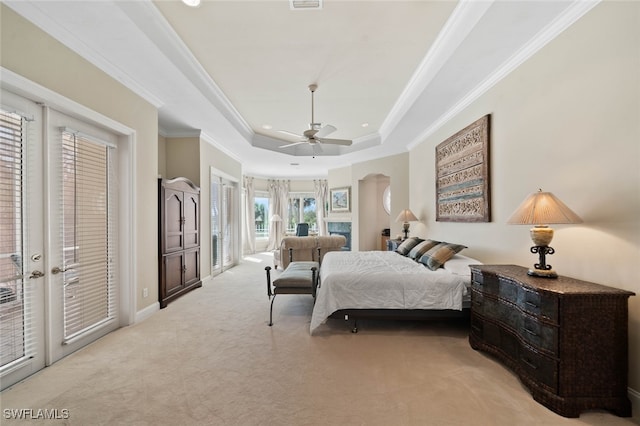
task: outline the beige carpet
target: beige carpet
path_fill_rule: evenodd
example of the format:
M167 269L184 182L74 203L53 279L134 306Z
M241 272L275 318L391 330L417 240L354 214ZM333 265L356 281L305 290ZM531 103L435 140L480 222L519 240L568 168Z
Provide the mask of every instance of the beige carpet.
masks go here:
M627 425L632 423L604 412L587 412L578 419L564 419L535 402L513 374L491 358L470 348L467 339L467 325L459 322L361 322L359 334L352 334L343 320L330 320L317 335L309 336L309 328L312 300L310 296L282 295L275 300L274 327L267 327L269 306L263 267L272 264L267 254L259 254L244 260L242 264L213 279L209 284L177 300L142 323L119 330L35 375L1 394L2 424L141 425ZM5 409L68 409L69 420L34 420L30 422L7 420Z

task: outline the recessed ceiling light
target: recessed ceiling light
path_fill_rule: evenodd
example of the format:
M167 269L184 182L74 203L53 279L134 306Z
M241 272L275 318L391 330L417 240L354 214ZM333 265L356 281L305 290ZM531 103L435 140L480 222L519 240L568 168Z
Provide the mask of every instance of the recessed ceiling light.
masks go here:
M263 129L268 130L272 129L272 125L268 124L263 124L262 127Z
M369 126L369 123L365 122L361 124L361 127L365 128Z
M202 0L182 0L183 3L188 6L192 7L196 7L200 5L201 1Z

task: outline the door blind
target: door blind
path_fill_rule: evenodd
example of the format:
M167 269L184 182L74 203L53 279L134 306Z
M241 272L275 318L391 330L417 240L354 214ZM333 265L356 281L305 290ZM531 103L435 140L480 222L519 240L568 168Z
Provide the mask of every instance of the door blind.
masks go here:
M8 369L16 362L33 355L34 345L32 329L32 308L33 293L30 286L25 285L23 260L24 252L24 209L25 163L24 153L27 122L22 116L0 109L0 371Z
M114 148L77 132L64 129L62 133L62 188L61 207L62 227L61 231L64 297L64 342L69 343L100 326L114 320L116 316L115 260L113 254L115 244L114 201L114 169L112 162Z

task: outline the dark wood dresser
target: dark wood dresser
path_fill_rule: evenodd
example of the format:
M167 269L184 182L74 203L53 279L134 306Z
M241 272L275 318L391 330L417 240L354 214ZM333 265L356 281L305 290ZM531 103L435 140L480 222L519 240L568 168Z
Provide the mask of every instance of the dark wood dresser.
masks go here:
M557 279L552 279L528 276L526 268L513 265L472 265L472 296L470 340L471 347L494 355L517 374L535 400L564 417L578 417L582 411L593 409L605 409L624 417L631 417L631 405L627 395L628 359L628 298L635 293L562 276Z

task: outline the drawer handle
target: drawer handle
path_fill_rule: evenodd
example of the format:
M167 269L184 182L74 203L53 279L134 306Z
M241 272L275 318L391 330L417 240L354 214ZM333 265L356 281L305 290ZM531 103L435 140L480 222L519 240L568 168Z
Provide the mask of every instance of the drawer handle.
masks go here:
M533 336L538 337L538 334L532 330L529 329L525 327L524 330L529 334Z
M521 361L522 361L531 368L535 370L539 369L538 368L538 366L534 365L532 362L527 359L523 357L521 357Z
M525 304L530 307L536 308L540 307L538 305L532 302L528 301L526 301Z

